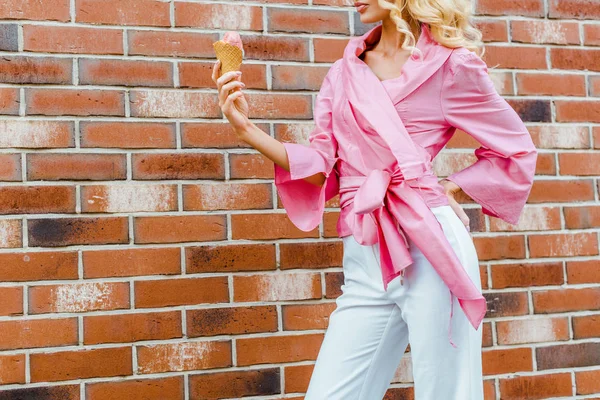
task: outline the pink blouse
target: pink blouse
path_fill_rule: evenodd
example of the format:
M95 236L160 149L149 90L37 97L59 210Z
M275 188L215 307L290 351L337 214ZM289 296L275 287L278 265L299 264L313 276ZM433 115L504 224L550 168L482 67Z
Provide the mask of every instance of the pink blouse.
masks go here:
M368 187L362 191L386 189L391 177L380 170L396 171L403 146L396 146L396 154L391 153L388 144L396 139L393 135L394 127L371 123L378 110L370 110L371 118L365 116L363 111L346 104L344 83L343 62L367 76L360 91L367 103L380 104L382 92L387 94L392 103L420 157L427 162L426 171L412 170L412 164L403 165L405 179L420 197L419 201L429 208L449 204L437 177L430 170L431 162L459 128L476 139L481 145L475 152L477 160L474 164L447 177L460 186L465 193L482 206L483 213L516 224L530 192L536 165L537 153L526 127L518 115L497 92L487 72L487 66L476 54L464 48L448 49L434 40L426 24L422 24L422 32L416 45L424 55L422 60L414 56L404 63L400 77L380 81L357 56L378 41L381 34L381 24L350 41L342 59L336 61L328 71L316 100L314 111L315 127L309 136L309 146L284 142L290 165L290 172L275 164L275 183L280 197L290 219L300 230L309 231L317 227L322 219L325 202L340 193L341 209L336 231L340 237L352 234L356 237L365 236L365 228L357 224L356 204L344 200L345 192L340 190L340 180L345 187L351 179L368 177ZM472 285L467 288L469 283L446 277L451 289L464 290L466 300L475 300ZM326 176L326 183L321 188L302 179L320 172ZM477 327L483 317L480 302L476 312L469 313L470 321ZM361 204L361 214L376 208L377 204L367 207ZM405 221L395 221L401 229L411 216ZM386 285L393 276L383 274ZM389 245L390 252L398 251L395 246ZM387 120L383 110L378 117ZM384 239L380 232L379 241Z

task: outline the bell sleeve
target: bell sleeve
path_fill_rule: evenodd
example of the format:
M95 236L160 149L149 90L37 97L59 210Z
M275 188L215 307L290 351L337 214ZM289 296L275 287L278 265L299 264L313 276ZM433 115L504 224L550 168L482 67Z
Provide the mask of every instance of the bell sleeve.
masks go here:
M459 55L460 59L444 81L441 103L445 118L448 124L465 132L478 141L481 146L475 150L476 162L467 168L450 175L447 179L454 182L476 202L482 206L482 213L499 218L511 224L516 224L524 207L532 187L536 167L537 151L523 122L513 108L500 96L487 72L487 67L484 61L473 52Z
M339 180L337 172L334 167L338 159L337 154L338 144L332 132L332 108L334 76L337 70L335 63L329 70L325 77L320 90L315 100L314 113L315 127L309 135L309 145L283 142L289 160L290 172L286 170L277 164L274 164L274 180L278 194L291 222L302 231L310 231L317 227L322 219L325 202L332 198L339 193ZM320 172L327 177L323 186L317 186L306 181L303 179Z

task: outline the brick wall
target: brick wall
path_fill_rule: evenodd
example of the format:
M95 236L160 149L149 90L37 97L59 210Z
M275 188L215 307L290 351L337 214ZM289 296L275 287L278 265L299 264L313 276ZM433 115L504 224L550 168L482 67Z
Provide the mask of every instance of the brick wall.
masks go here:
M273 186L273 163L237 139L220 113L210 75L214 60L211 44L229 29L242 29L248 59L242 69L254 121L277 139L305 143L312 126L312 104L329 65L340 57L348 36L365 33L354 11L339 0L281 0L209 2L134 0L5 0L0 3L0 384L0 399L205 399L212 398L301 399L341 284L341 242L336 238L337 198L330 201L322 226L309 233L296 230L286 217ZM484 366L486 399L599 398L600 388L600 264L599 258L600 94L600 7L598 0L479 0L475 7L487 44L487 61L498 89L524 119L540 152L537 177L527 207L517 227L482 215L479 207L467 198L461 199L471 218L489 312L484 324ZM476 143L460 131L436 161L436 173L443 176L471 164ZM389 399L413 399L409 357L404 358L389 392Z

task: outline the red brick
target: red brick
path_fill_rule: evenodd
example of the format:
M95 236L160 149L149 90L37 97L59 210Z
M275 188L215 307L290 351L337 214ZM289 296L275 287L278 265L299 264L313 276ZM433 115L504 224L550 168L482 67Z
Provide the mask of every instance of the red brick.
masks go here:
M329 318L336 306L336 302L327 302L329 303L313 304L283 305L282 310L283 330L300 330L323 329L328 328Z
M0 61L0 80L4 83L31 84L68 84L72 83L72 60L64 58L44 57L19 57L4 56Z
M508 42L508 30L506 21L489 19L490 20L476 20L475 25L482 33L484 42Z
M342 57L345 48L348 43L348 39L326 38L313 38L314 54L314 62L334 62Z
M249 307L234 307L214 308L191 310L187 310L187 333L188 337L223 335L231 335L270 332L277 332L278 328L278 323L277 318L278 314L275 306L253 306Z
M306 238L311 237L315 238L319 236L318 227L309 232L305 232L300 230L292 224L286 214L277 213L279 214L235 214L231 215L232 232L233 239L247 239L260 240L285 239Z
M24 384L26 381L26 374L25 370L26 360L24 354L16 354L12 355L6 355L0 356L0 381L3 385L12 384ZM7 390L3 390L4 394L8 394Z
M53 347L72 345L77 345L78 341L78 327L77 318L54 318L50 319L40 319L0 321L0 328L3 334L0 337L0 350L10 350L26 348Z
M81 59L79 62L79 83L83 85L107 85L130 86L162 86L173 87L173 79L172 64L167 62L148 61L139 61L107 59Z
M306 392L314 369L314 365L293 365L284 367L285 387L285 393Z
M224 160L222 154L216 153L173 153L147 154L139 153L132 156L133 179L195 179L225 179L224 166Z
M73 351L66 351L50 353L38 353L30 355L31 382L46 382L89 378L118 376L129 375L133 374L132 363L131 347L112 347L110 348L89 349Z
M18 120L2 120L0 123L0 130L4 132L4 135L0 136L0 148L51 148L74 147L73 123L65 121L35 120L28 121ZM1 93L0 95L0 110L1 106Z
M516 73L518 93L522 95L542 95L565 96L586 96L586 91L585 76L581 75L569 74L529 73Z
M236 341L236 348L238 365L242 366L269 363L278 363L311 360L315 360L323 339L323 334L308 334L302 335L276 336L256 338L241 338Z
M237 137L230 123L214 122L216 123L181 123L182 143L182 148L194 148L198 147L203 148L249 148L251 146ZM257 127L264 131L270 130L267 124L257 123Z
M298 38L286 36L245 35L241 38L244 44L244 56L249 59L279 61L309 61L309 42L307 38Z
M238 302L261 301L275 301L294 300L317 299L321 298L321 283L320 274L306 273L278 273L274 274L259 274L244 276L234 276L233 280L234 292L234 301Z
M580 229L600 227L600 206L590 206L586 207L564 207L566 227L569 229Z
M177 188L175 185L147 184L115 185L104 185L84 186L81 191L82 205L82 212L145 212L176 211L178 207L177 202Z
M15 316L23 314L23 287L0 287L0 316ZM0 360L0 370L2 370L1 365L2 361ZM1 375L1 371L0 374L0 383L2 380Z
M209 303L221 303L229 301L229 297L227 277L209 277L207 278L186 278L136 281L134 288L136 308L162 307L171 306L190 305Z
M579 31L579 27L578 23L542 20L537 21L533 20L513 20L511 23L511 37L514 42L561 44L580 44Z
M0 115L18 115L20 106L20 97L18 88L0 88Z
M546 49L541 47L525 46L503 46L487 45L485 54L483 58L488 66L496 66L500 68L539 69L547 69L548 67L546 60Z
M216 85L212 79L212 72L215 62L182 62L178 63L179 81L179 87L205 88L216 89ZM241 81L246 85L246 89L267 89L266 65L262 64L242 64L240 71L242 74ZM196 4L194 3L182 3L185 4Z
M212 34L191 32L159 31L142 30L140 31L130 30L128 33L128 55L135 55L177 57L181 56L185 57L214 58L214 50L212 43L220 39L217 33Z
M234 245L213 245L189 247L185 248L187 273L220 272L245 271L268 270L276 270L275 248L274 244L236 244Z
M538 126L529 126L528 129L532 137L534 144L538 148L549 148L582 149L586 149L590 148L589 128L579 126L545 125L540 125Z
M174 124L166 123L126 122L110 122L80 121L81 147L120 148L176 148L175 128Z
M108 382L86 383L86 398L90 400L98 400L102 399L109 400L142 398L146 400L161 400L167 398L173 400L184 400L184 380L183 376L176 376L152 379L141 379L129 380L118 382L114 381Z
M247 396L281 394L281 387L280 368L270 368L266 369L255 369L243 371L239 370L228 372L222 372L190 375L189 379L190 387L190 399L194 400L209 399L214 399L226 397L231 398L241 398ZM286 399L293 399L286 397Z
M594 343L589 342L585 343L568 344L540 347L536 348L536 355L538 370L595 366L600 362L600 343Z
M76 252L51 252L46 251L42 252L12 253L0 253L0 281L18 281L55 280L66 280L78 278L78 257Z
M307 90L318 91L322 84L324 78L330 67L312 67L289 65L273 65L272 69L273 89L278 90Z
M596 315L592 315L588 316L573 316L573 329L574 339L595 338L600 337L600 316Z
M551 313L590 310L595 310L600 309L600 288L584 288L582 289L561 289L533 292L534 313Z
M123 92L116 90L106 90L84 89L77 90L67 89L39 89L29 88L25 90L26 103L27 101L26 114L31 115L39 114L46 115L70 115L87 116L91 115L124 116L125 111L124 96Z
M117 154L71 154L48 153L44 154L39 153L27 155L27 180L124 180L127 176L127 164L125 155Z
M274 179L274 173L273 162L265 156L261 154L237 154L229 153L230 177L232 179Z
M594 100L588 101L584 100L580 101L567 101L555 100L556 110L556 118L557 122L572 122L576 121L587 122L593 122L600 123L600 100Z
M123 55L123 32L119 29L103 29L74 26L30 25L23 25L23 45L24 51L39 52L83 54L114 54Z
M548 13L550 18L566 18L589 19L600 19L600 10L595 0L549 0L549 11Z
M88 316L84 317L83 324L83 340L84 344L119 343L126 342L133 342L145 340L162 340L182 337L182 324L181 313L177 311L165 312L139 313L117 315L108 315Z
M49 218L28 220L29 246L42 246L46 247L75 245L80 244L123 244L129 242L128 233L128 221L126 217L109 217L105 218Z
M177 118L217 118L221 116L221 112L218 103L217 95L212 93L206 93L192 92L177 90L131 90L130 97L131 115L135 117L154 117Z
M567 273L567 280L569 284L588 283L600 283L600 270L598 267L598 260L594 260L580 261L567 261L566 265Z
M490 293L483 293L487 301L487 309L486 318L510 316L525 315L529 314L528 298L526 292L494 292Z
M529 235L530 258L547 257L581 256L590 255L594 255L598 254L598 238L596 233L569 233L565 234Z
M338 267L342 267L343 249L343 245L341 241L331 242L292 243L280 243L280 269L289 269L300 268L305 269Z
M584 36L584 43L589 46L593 45L597 46L600 45L600 26L596 24L583 24Z
M70 21L70 4L69 0L21 0L17 1L7 1L0 4L0 19L38 20L55 20L65 22Z
M476 4L476 14L495 15L510 15L533 16L542 17L544 14L544 6L542 0L526 0L522 1L514 0L502 0L498 1L490 0L478 0Z
M22 181L21 154L0 154L0 181Z
M142 25L170 27L170 12L168 3L145 0L129 0L125 2L118 0L111 0L99 2L92 0L76 0L76 22L96 24L123 25Z
M45 185L43 186L5 186L0 188L0 214L31 214L54 213L69 213L75 211L75 188L67 186L55 186Z
M266 184L222 183L218 184L183 185L183 207L185 211L210 210L236 210L259 209L273 209L271 185Z
M139 217L134 218L134 231L135 243L139 244L158 243L173 243L197 241L207 241L224 240L227 238L226 231L226 218L222 215L188 215L186 216Z
M474 239L474 241L477 251L480 260L509 259L510 258L525 258L525 238L521 234L516 236L488 237L479 237Z
M138 373L143 374L195 370L211 369L232 366L232 362L231 341L194 341L169 344L162 344L142 346L137 346Z
M261 6L251 6L239 4L221 4L199 3L191 3L180 1L175 1L175 26L192 27L197 27L203 29L211 29L255 31L263 31L263 11Z
M83 251L83 257L84 278L120 277L133 276L158 275L168 275L179 274L181 271L180 248L139 248L135 249L111 250Z
M492 279L492 287L500 289L511 287L525 287L536 286L559 285L564 284L562 262L549 262L547 263L529 263L492 265L491 269Z
M344 276L342 272L325 272L325 298L330 299L337 298L342 294L341 290L341 286L344 282Z
M510 224L498 218L490 217L490 231L529 231L533 230L537 231L548 230L556 230L561 229L560 207L537 207L529 206L524 208L517 224L516 225Z
M524 319L505 321L496 321L498 344L502 345L523 344L561 341L569 340L569 323L567 318L551 318L546 318Z
M517 400L526 399L530 400L539 399L543 399L556 396L564 396L568 397L572 395L571 378L571 373L556 373L558 374L546 375L522 376L511 378L502 378L499 380L500 384L500 392L503 400Z
M600 97L600 76L590 76L589 87L590 85L590 95L594 97Z
M538 180L534 181L528 201L530 203L557 202L570 202L594 200L594 188L592 180L576 179L578 180L548 180Z
M348 13L344 12L324 10L311 10L284 8L269 8L267 10L268 30L271 32L300 32L326 34L328 33L350 35Z
M312 118L312 106L311 97L307 95L295 94L264 94L254 93L247 97L250 111L249 118L266 119L308 119Z
M550 48L550 59L552 68L555 68L569 70L581 70L600 71L600 49L584 49L562 48Z
M592 394L600 392L600 370L590 370L588 371L576 371L575 374L576 385L577 389L576 393L579 395L584 394Z
M125 309L130 307L129 294L129 284L126 282L95 282L93 283L86 283L34 286L30 287L28 292L29 298L29 310L30 314L65 312L85 312L101 310L110 310Z
M518 372L533 371L533 360L531 348L525 348L500 349L484 351L482 354L483 374L486 375L493 375Z
M3 390L3 394L12 398L46 400L62 399L67 400L80 400L80 384L76 385L61 385L43 386L27 387L15 389L7 389Z

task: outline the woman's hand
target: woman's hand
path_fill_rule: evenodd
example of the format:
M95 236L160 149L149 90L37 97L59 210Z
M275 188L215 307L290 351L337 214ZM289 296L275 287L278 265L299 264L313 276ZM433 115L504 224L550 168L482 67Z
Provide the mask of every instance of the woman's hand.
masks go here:
M212 75L212 79L217 85L219 104L223 113L231 124L238 136L242 136L245 131L251 124L248 117L248 113L249 109L248 104L241 89L245 87L245 84L241 82L241 71L231 71L226 73L219 77L220 61L217 61L213 68Z
M446 179L442 179L439 183L443 186L445 194L447 195L450 205L455 212L466 227L470 231L470 222L469 218L465 212L460 204L455 199L454 195L460 191L461 189L457 184L451 181Z

